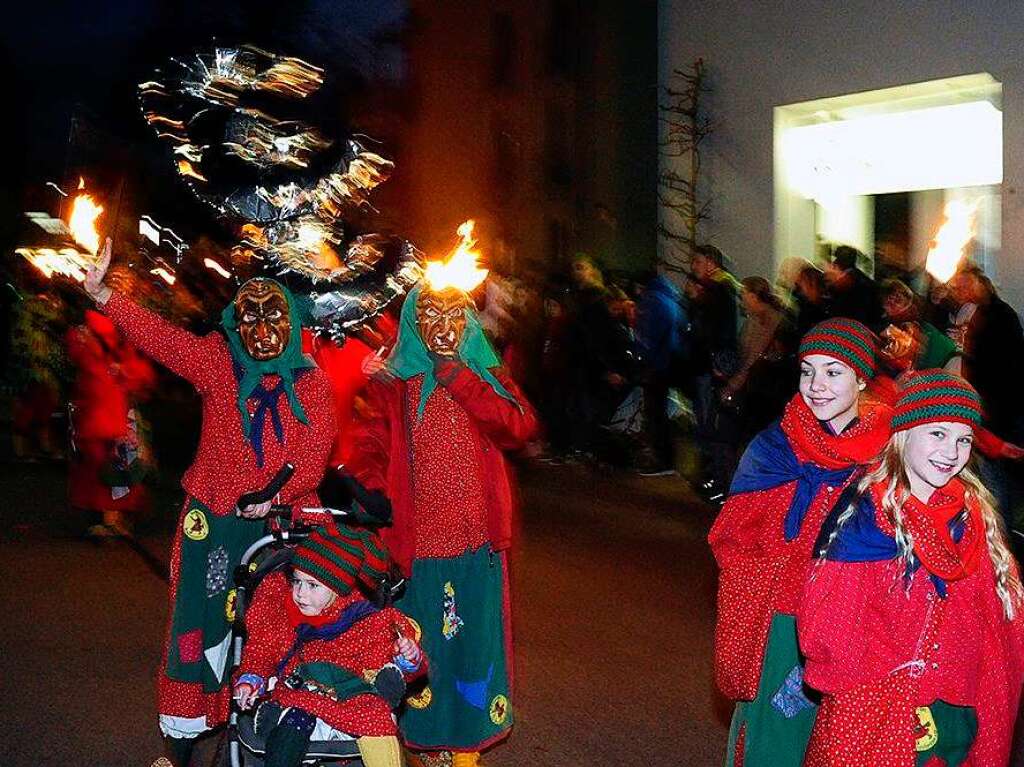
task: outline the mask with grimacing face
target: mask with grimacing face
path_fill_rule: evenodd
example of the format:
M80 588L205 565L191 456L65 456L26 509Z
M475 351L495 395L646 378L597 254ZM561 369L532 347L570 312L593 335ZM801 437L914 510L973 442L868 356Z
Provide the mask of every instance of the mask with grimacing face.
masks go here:
M416 318L419 334L424 344L430 352L448 357L457 356L467 322L466 310L469 305L469 299L466 294L456 288L447 288L437 292L425 290L419 295L416 305Z
M260 361L273 359L281 355L287 347L291 332L291 320L287 298L279 285L270 280L254 279L242 286L235 299L236 326L244 348L253 359Z

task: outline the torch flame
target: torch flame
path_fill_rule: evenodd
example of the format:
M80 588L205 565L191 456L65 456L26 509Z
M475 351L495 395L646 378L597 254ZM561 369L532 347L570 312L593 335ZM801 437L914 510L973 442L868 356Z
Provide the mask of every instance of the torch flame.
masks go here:
M937 232L927 255L926 268L931 275L941 282L947 282L956 271L963 257L964 250L976 233L975 220L977 202L971 204L956 200L947 201L944 210L944 221Z
M446 261L427 261L425 268L425 277L432 291L438 292L447 288L454 288L468 293L482 283L488 274L488 270L478 268L479 251L475 250L476 241L473 237L475 222L470 219L459 226L457 231L460 237L460 242Z
M86 275L86 270L81 261L81 253L71 248L63 248L59 250L50 248L18 248L15 252L25 258L49 279L55 274L69 277L79 282L83 282Z
M103 213L104 208L96 203L90 195L81 191L74 199L68 222L68 227L74 240L91 254L95 255L99 249L100 237L95 225L97 219ZM84 181L80 180L79 190L84 188Z

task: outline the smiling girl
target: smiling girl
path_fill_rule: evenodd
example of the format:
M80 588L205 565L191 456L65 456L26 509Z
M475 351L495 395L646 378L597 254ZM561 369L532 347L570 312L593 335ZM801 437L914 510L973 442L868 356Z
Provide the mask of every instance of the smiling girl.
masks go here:
M802 693L803 668L797 648L795 621L798 600L812 562L813 545L823 522L846 487L854 485L889 438L892 409L862 395L875 372L877 347L873 334L860 322L838 318L817 324L804 336L799 351L801 370L798 394L787 404L781 420L757 436L749 446L734 477L729 497L708 538L721 570L715 643L715 675L720 690L736 704L726 762L729 767L800 767L818 707Z
M968 466L976 427L981 422L981 399L966 381L937 369L905 376L894 415L892 435L873 470L861 480L850 503L839 505L824 525L815 552L821 559L807 582L798 616L800 647L806 657L806 683L824 694L805 762L811 767L863 764L906 767L931 764L993 766L1006 764L1024 669L1021 652L1024 647L1023 590L991 497Z

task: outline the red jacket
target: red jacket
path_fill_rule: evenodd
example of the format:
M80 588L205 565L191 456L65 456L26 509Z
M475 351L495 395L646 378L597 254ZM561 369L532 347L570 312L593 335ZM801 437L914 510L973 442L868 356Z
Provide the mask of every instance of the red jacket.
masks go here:
M324 474L336 429L330 385L322 371L314 367L296 379L295 391L304 408L309 424L303 424L294 417L283 394L278 403L283 429L284 442L278 443L269 417L265 418L263 438L264 465L257 468L255 453L243 434L237 402L238 388L227 343L219 333L198 337L170 323L115 292L104 306L104 310L127 338L152 358L191 383L201 395L203 416L200 440L195 459L181 481L185 490L220 516L230 513L240 495L265 487L285 462L293 463L297 469L280 494L284 503L314 506L318 504L315 490ZM277 376L265 376L264 385L275 385Z
M406 617L395 608L385 608L360 620L334 640L310 640L285 666L282 676L286 677L302 663L324 662L339 666L359 677L374 673L394 660L396 629L405 637L416 639L415 629ZM266 681L276 675L277 666L287 656L295 638L295 631L289 619L287 605L291 598L291 589L283 573L273 573L259 585L245 619L248 637L236 679L244 674L254 674ZM295 706L320 718L332 727L353 736L377 736L396 735L397 728L389 705L375 694L360 694L345 700L335 700L328 695L286 687L279 678L270 698L285 707ZM354 602L363 598L357 590L347 596L340 596L326 612L335 617ZM415 672L403 674L408 682L426 672L426 656Z
M411 449L407 383L397 378L375 378L369 382L366 392L368 416L357 424L352 439L352 461L346 466L367 488L381 490L389 496L394 510L393 526L383 531L383 537L393 558L408 576L416 551L415 528L411 476ZM518 405L497 394L488 383L460 363L450 361L438 375L438 381L451 379L445 388L470 416L478 431L478 449L476 459L485 478L488 538L495 551L510 548L513 531L514 494L509 469L502 451L522 448L537 432L537 421L534 411L518 387L501 368L493 371L497 379L515 398Z

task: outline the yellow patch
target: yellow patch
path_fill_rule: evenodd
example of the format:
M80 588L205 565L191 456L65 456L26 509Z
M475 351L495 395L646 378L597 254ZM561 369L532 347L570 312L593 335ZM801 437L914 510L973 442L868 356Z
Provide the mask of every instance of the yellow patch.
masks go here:
M915 748L917 752L921 752L929 750L937 743L938 737L937 726L935 722L931 711L929 707L918 707L915 711L918 722L918 726L915 730Z
M235 620L236 612L236 589L231 589L227 595L225 603L225 615L228 622L232 622Z
M507 718L509 713L509 702L506 696L498 694L491 702L489 709L490 720L497 725L503 724Z
M426 686L419 694L407 696L406 701L409 706L415 709L424 709L429 706L432 700L432 692L429 686Z
M209 533L209 526L205 515L203 511L197 508L193 508L186 513L183 522L183 532L190 540L197 541L205 540Z

